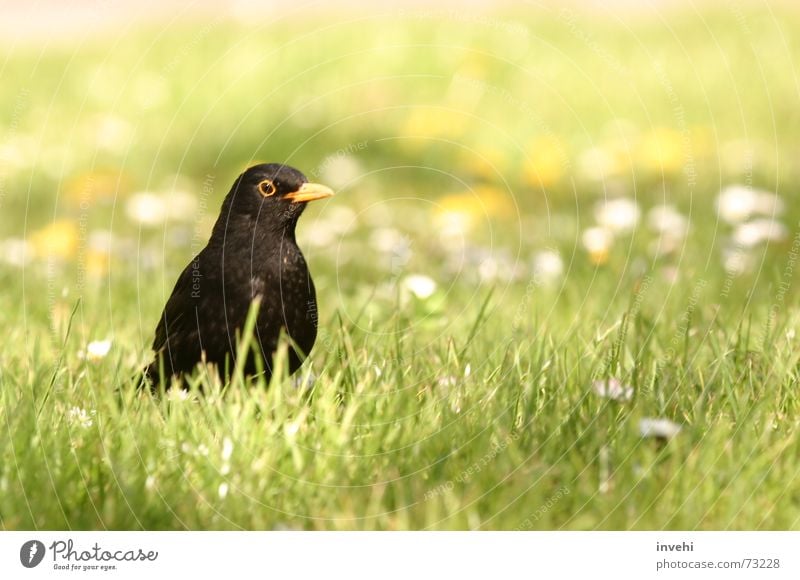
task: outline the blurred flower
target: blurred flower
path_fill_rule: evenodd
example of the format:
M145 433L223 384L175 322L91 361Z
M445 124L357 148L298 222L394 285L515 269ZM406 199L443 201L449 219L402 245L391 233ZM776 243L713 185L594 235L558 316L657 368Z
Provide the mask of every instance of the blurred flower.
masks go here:
M228 437L224 437L223 442L222 448L221 455L222 460L227 462L231 458L234 447L232 440Z
M564 264L562 259L558 252L551 250L543 250L535 254L533 258L533 270L534 280L537 285L549 285L554 283L562 278L564 271Z
M587 229L583 232L581 237L583 246L589 254L592 262L596 264L602 264L607 261L609 251L613 243L613 234L607 229L600 227L592 227Z
M322 182L336 189L342 188L350 184L363 174L363 168L360 162L354 156L337 154L328 157L322 162L321 171Z
M85 409L75 406L68 411L67 416L70 422L77 425L82 428L87 429L93 425L93 418L96 414L95 409L88 412Z
M134 131L132 125L125 119L117 115L111 114L104 114L92 118L90 122L90 131L92 132L93 142L100 148L119 154L124 153L130 145Z
M17 134L7 138L3 141L0 141L0 162L5 168L16 169L23 169L28 167L35 163L38 157L37 152L39 148L39 143L32 135Z
M424 275L417 274L408 276L403 279L403 286L414 295L418 298L422 299L426 299L433 295L437 288L436 282L431 278Z
M729 223L738 223L748 218L754 211L756 204L756 195L751 188L740 185L732 185L723 189L717 197L717 210L718 214L721 218Z
M610 177L621 173L625 166L615 152L609 149L601 147L593 147L582 152L578 160L578 164L581 171L585 177L599 181L602 181Z
M738 245L745 248L751 248L756 246L763 242L779 242L785 240L788 235L788 230L782 223L766 218L761 218L745 223L739 224L733 232L733 241Z
M348 231L353 225L357 218L357 215L355 211L349 207L338 202L336 205L326 209L325 213L327 218L332 222L331 227L333 227L337 233L343 233Z
M466 208L461 209L445 209L438 212L437 218L440 233L443 238L449 239L467 236L478 217Z
M653 231L658 233L681 238L685 236L688 230L688 219L670 205L657 205L649 210L647 216L647 221L649 226Z
M519 271L518 264L510 259L505 253L493 254L487 252L486 257L478 264L478 271L479 277L482 282L490 282L498 280L507 282L519 278Z
M157 484L157 480L155 476L153 475L148 475L148 476L145 481L145 489L149 491L151 491L155 488ZM176 389L172 389L170 390L174 390Z
M186 454L203 457L208 457L209 453L208 447L204 444L200 444L194 447L188 442L181 442L181 451ZM170 389L170 391L179 391L183 389Z
M85 259L86 260L85 267L87 274L96 278L104 276L107 272L110 264L110 256L113 239L113 234L107 230L95 230L89 234Z
M152 227L160 225L164 223L168 214L168 206L164 198L156 193L148 192L140 192L131 196L126 203L126 212L129 218L136 223L148 227Z
M454 376L450 375L445 375L437 378L436 385L441 388L447 390L448 390L458 385L458 378Z
M731 185L722 190L717 199L717 212L722 219L732 224L736 224L746 220L754 214L759 214L769 217L780 215L784 209L784 203L777 194L761 190L757 190L741 185Z
M89 235L87 242L89 248L98 252L111 252L111 247L114 241L114 234L107 230L93 230Z
M604 200L598 203L595 209L595 217L600 225L615 233L621 233L628 232L634 229L638 223L640 216L640 210L635 200L624 198L616 198L618 199Z
M112 340L100 340L98 341L91 341L87 346L85 352L79 352L79 357L92 362L98 362L107 356L112 345Z
M680 271L676 267L672 266L667 266L660 269L659 272L663 279L667 282L672 285L676 283L679 279L680 275Z
M143 226L152 227L161 225L169 219L176 221L191 221L195 218L198 205L196 196L189 192L181 189L176 189L162 195L152 192L141 192L133 194L126 202L126 213L131 220Z
M398 247L404 247L410 244L409 238L398 230L390 227L381 227L373 230L370 236L370 246L381 252L391 253L395 252Z
M458 110L444 107L416 106L411 111L404 124L402 133L409 137L418 137L424 141L428 138L453 138L462 135L468 124L469 117ZM421 143L415 139L408 139L404 141L411 146L417 146Z
M78 227L74 222L67 220L59 220L53 222L42 228L34 232L31 237L31 245L34 249L36 255L40 257L50 257L62 259L68 259L74 257L78 246Z
M93 203L110 203L119 196L129 193L131 178L119 170L97 170L77 175L69 179L64 189L65 199L72 205L79 208L83 211L87 210Z
M668 173L678 172L683 166L685 161L684 140L682 133L669 128L661 127L653 130L643 138L638 148L639 158L645 167L653 171Z
M482 141L472 149L463 149L460 155L460 167L465 171L488 180L497 179L498 175L504 175L507 169L508 161L506 152L491 143Z
M175 403L180 403L191 399L192 398L190 394L187 390L179 388L172 388L167 391L166 397L168 401Z
M229 484L226 482L224 482L219 485L218 490L218 495L220 499L225 499L228 493L229 489Z
M377 228L372 233L370 237L370 245L374 248L388 257L388 264L389 270L393 273L398 273L403 270L410 260L412 255L411 239L408 235L404 234L393 228Z
M447 257L446 269L451 273L463 276L465 280L484 283L499 280L506 282L521 279L525 274L524 268L520 261L514 258L507 248L492 249L465 243L461 248L453 248Z
M751 254L744 251L741 248L736 247L732 248L724 248L722 254L723 262L723 266L726 272L731 275L736 276L752 270L755 264L755 259Z
M293 376L291 383L293 387L302 391L310 391L313 387L317 379L316 374L312 371L306 371L308 372L298 373Z
M447 237L464 236L481 220L485 220L490 217L509 218L514 215L514 204L510 192L487 186L474 187L470 192L447 195L438 200L437 219L440 232Z
M633 396L633 388L622 384L617 378L609 378L609 379L594 381L592 386L594 391L598 396L610 399L619 402L626 402L631 400Z
M674 252L680 248L688 231L689 225L687 218L680 213L671 205L660 205L654 207L648 212L647 221L651 230L659 234L659 238L650 244L650 250L653 255L660 256Z
M649 418L645 418L640 421L639 426L640 435L645 438L670 439L678 434L683 427L667 419L659 418L660 419Z
M23 239L17 238L10 238L0 241L0 261L11 266L21 267L26 265L31 259L33 255L33 249L30 243Z
M776 216L782 214L784 210L784 202L777 194L765 191L757 191L756 194L754 209L754 213L769 217Z
M566 171L568 163L568 155L565 147L561 140L553 136L545 136L534 141L530 147L529 159L526 160L525 173L528 182L535 187L549 187L555 184L562 178Z
M302 424L303 423L299 420L287 422L284 427L284 433L287 439L292 439L296 436L300 429Z

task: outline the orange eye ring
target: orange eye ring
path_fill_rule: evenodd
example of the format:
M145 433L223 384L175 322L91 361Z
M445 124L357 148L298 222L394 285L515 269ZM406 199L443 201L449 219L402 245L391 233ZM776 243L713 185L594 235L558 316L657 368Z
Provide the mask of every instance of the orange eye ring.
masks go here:
M271 180L265 180L258 183L258 188L260 192L264 197L268 197L274 195L276 192L276 188L274 184Z

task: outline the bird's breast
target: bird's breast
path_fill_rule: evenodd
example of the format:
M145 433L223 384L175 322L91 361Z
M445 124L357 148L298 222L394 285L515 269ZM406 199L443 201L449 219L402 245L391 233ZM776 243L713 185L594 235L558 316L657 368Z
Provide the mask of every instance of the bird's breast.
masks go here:
M288 330L308 319L308 310L316 310L316 301L315 290L305 261L299 250L293 251L289 250L267 259L263 269L260 274L251 278L250 283L251 298L261 297L262 307L272 311L272 316L277 316L283 320Z

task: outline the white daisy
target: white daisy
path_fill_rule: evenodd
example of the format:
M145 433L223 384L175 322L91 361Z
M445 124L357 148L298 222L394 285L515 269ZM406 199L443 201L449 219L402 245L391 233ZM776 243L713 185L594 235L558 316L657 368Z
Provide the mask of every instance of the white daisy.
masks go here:
M221 455L222 460L227 462L230 458L234 449L234 445L231 439L226 436L223 440L223 444L222 448Z
M87 360L94 362L101 360L107 356L112 345L112 340L97 340L95 341L91 341L87 346L84 355Z
M667 419L661 418L645 418L640 421L639 426L640 435L645 438L669 439L677 435L682 430L681 426Z
M437 283L431 278L427 276L419 274L416 274L405 277L403 280L403 286L415 296L420 299L426 299L433 295L437 288Z
M754 212L761 215L768 216L776 216L783 213L785 206L783 201L777 194L765 191L757 192L755 203Z
M745 223L739 224L733 232L733 240L737 245L747 248L751 248L756 246L763 242L779 242L785 240L788 235L788 229L781 223L768 218L760 218Z
M544 250L535 254L533 260L533 266L534 282L538 285L547 285L552 284L560 280L564 272L564 263L558 252L551 250Z
M734 224L741 222L749 218L756 209L758 202L758 195L750 187L736 184L725 187L720 193L717 198L716 204L717 212L721 219L729 223Z
M584 247L589 254L593 262L598 263L602 263L606 261L608 254L613 243L614 237L612 232L605 228L599 227L592 227L585 230L581 236L581 240Z
M93 418L96 414L95 410L87 411L79 406L74 406L68 411L67 416L72 423L82 428L87 429L93 425Z
M29 263L33 255L33 249L31 243L21 238L9 238L0 242L0 260L9 265L17 267L22 267Z
M672 205L659 205L652 208L648 211L647 218L648 226L655 232L665 235L682 238L686 235L689 226L687 218L678 211Z
M167 203L163 197L153 192L140 192L131 196L126 203L126 213L129 218L136 223L148 227L154 227L163 224L167 217L169 211Z
M617 378L611 378L604 380L600 380L594 381L592 386L594 391L598 396L610 399L619 402L626 402L631 400L633 396L633 388L622 384Z
M640 210L637 203L633 200L628 198L618 198L600 202L596 207L595 212L595 216L599 224L611 231L617 233L622 233L632 231L636 226L640 218Z

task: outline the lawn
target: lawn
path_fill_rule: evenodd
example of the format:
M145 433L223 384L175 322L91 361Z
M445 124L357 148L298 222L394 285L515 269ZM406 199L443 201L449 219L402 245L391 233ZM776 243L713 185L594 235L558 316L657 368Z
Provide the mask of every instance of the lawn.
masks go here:
M800 418L797 262L800 251L800 206L796 203L800 144L800 13L789 8L723 10L676 9L619 20L602 12L533 8L482 13L418 9L246 22L223 19L139 25L72 41L6 46L0 64L0 322L5 338L0 358L0 527L10 529L800 529ZM232 180L248 165L263 161L287 162L338 191L332 199L310 205L297 230L318 290L320 335L310 358L295 377L278 372L270 385L237 380L228 386L196 374L188 389L153 397L136 389L132 378L147 361L157 318L180 270L204 244Z

